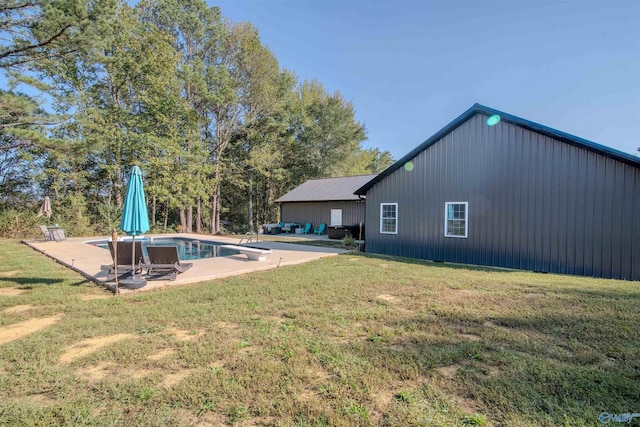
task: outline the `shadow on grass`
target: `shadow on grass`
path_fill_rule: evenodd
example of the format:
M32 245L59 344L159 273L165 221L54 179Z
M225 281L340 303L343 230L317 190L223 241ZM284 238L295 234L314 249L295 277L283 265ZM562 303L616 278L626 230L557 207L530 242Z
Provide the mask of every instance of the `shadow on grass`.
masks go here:
M554 293L569 295L581 299L596 299L632 301L636 306L640 301L640 282L628 282L630 285L637 284L637 286L625 289L615 288L604 290L570 288L554 289ZM612 285L618 283L613 281L612 281ZM600 286L604 289L606 286Z
M371 340L348 344L349 352L383 369L399 368L396 376L403 376L402 367L415 366L434 375L441 375L439 368L450 369L451 377L444 377L449 390L464 399L471 399L492 419L508 425L511 420L525 420L533 425L594 425L601 412L624 413L640 406L640 344L637 340L638 321L618 319L602 315L584 313L568 314L540 314L533 316L504 316L494 313L493 321L486 323L462 321L452 311L452 318L442 314L435 316L412 316L390 323L391 329L406 332L387 339Z
M9 278L3 278L2 281L11 283L12 282L19 286L42 285L53 285L62 283L66 280L62 279L47 278L21 277L11 277Z
M463 264L426 260L385 255L362 252L351 252L347 255L360 256L364 258L375 259L398 262L400 263L432 267L437 268L443 268L467 270L475 271L490 272L513 273L526 271L524 270L517 270L498 267L478 266L480 265Z

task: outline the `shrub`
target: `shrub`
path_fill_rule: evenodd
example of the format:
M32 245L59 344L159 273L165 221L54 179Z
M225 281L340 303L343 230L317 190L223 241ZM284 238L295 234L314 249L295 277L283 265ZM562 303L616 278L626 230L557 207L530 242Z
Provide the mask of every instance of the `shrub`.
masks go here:
M20 212L12 208L0 211L0 237L6 238L27 239L31 239L41 237L41 232L37 225L46 224L46 218L37 216L36 212Z
M347 234L341 241L342 244L345 248L350 249L355 249L357 245L355 239L350 235L352 234Z

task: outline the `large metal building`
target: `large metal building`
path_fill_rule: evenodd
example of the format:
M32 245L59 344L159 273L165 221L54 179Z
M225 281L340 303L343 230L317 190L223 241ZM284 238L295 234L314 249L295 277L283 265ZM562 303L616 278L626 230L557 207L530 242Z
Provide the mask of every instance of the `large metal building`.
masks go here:
M310 222L315 228L324 223L328 226L342 226L357 225L365 220L365 199L353 194L356 190L375 177L377 175L361 175L355 176L341 177L309 180L294 189L275 201L280 204L280 215L281 221L303 224Z
M422 259L617 279L640 280L640 159L634 156L480 105L476 104L400 160L357 190L356 194L366 197L366 252Z

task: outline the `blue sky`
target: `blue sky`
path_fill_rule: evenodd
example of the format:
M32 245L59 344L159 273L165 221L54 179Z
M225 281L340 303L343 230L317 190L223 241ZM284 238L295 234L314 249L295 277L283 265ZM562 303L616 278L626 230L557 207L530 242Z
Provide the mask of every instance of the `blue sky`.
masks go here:
M297 0L208 0L210 6L218 5L226 17L235 22L250 21L258 28L263 42L272 50L282 66L294 72L300 80L317 78L329 92L338 91L354 104L357 119L366 125L368 136L367 146L388 150L398 159L436 132L476 102L632 154L640 145L640 0L454 0L395 0Z

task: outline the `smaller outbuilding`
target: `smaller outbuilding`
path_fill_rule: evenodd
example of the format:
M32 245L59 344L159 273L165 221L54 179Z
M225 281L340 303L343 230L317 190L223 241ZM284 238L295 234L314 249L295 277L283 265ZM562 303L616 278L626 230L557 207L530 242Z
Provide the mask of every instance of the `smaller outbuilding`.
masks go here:
M349 230L354 237L358 239L361 224L364 225L366 212L365 205L365 198L354 194L356 190L375 178L376 174L308 180L276 200L280 207L280 217L282 222L301 224L311 223L314 227L318 227L325 223L330 237L337 238L344 236L345 230Z

